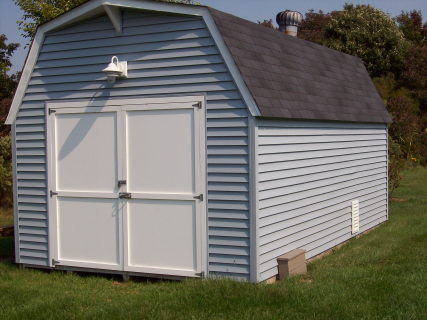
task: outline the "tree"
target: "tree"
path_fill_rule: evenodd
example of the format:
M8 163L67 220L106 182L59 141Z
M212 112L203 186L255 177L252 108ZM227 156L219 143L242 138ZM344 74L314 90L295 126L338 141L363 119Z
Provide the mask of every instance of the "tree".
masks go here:
M3 34L1 35L0 36L0 73L2 74L7 72L12 65L10 59L13 53L20 45L19 43L11 43L7 45L6 46L7 37Z
M22 21L18 21L21 30L23 30L23 36L28 38L33 39L35 35L38 26L79 5L89 0L15 0L15 2L24 12L22 19ZM199 3L192 0L159 0L157 1L191 4L198 5Z
M403 66L404 54L408 47L408 43L405 39L403 33L392 19L382 11L369 5L361 5L345 4L344 10L335 12L331 15L330 19L326 25L324 45L339 51L356 56L362 59L371 77L378 77L391 72L398 76Z
M3 33L0 37L0 122L1 120L0 129L0 137L6 135L10 130L9 126L3 125L9 111L13 96L17 86L19 77L19 73L9 76L7 73L12 65L10 59L14 51L19 47L19 43L12 43L6 44L7 38Z
M24 12L22 19L22 21L18 21L21 30L23 30L23 36L32 39L34 38L37 27L42 24L73 8L82 3L86 2L88 0L16 0L15 4L19 6Z
M415 151L414 146L414 141L419 133L420 134L419 118L417 114L418 109L413 105L416 105L412 99L407 97L392 97L387 104L387 108L391 115L394 123L389 127L389 133L393 140L397 142L401 147L404 156L408 159L412 156Z
M403 67L404 56L405 52L409 46L409 41L406 40L402 31L393 19L382 11L369 5L361 5L345 4L343 10L326 13L322 11L316 12L312 9L305 14L305 18L302 22L298 29L298 37L307 40L317 43L348 54L356 56L362 59L371 77L379 77L390 72L399 75ZM259 23L266 26L271 27L268 20Z
M322 45L325 43L326 37L326 25L330 22L331 18L335 11L326 14L321 10L318 12L314 12L314 10L310 8L309 12L305 13L305 17L302 22L298 29L297 37Z
M11 143L10 126L4 125L5 119L9 111L13 96L18 83L19 74L15 74L10 76L7 73L12 65L10 59L14 51L19 47L19 43L12 43L6 44L7 38L3 33L0 37L0 116L1 120L0 129L0 205L10 206L12 203L12 166Z
M404 63L403 71L399 80L399 85L404 86L411 90L412 96L420 102L420 108L423 116L427 117L427 22L423 24L421 11L414 10L409 12L402 12L401 15L397 16L396 20L405 36L412 44L406 53ZM424 127L427 127L427 118L425 120Z
M11 140L11 133L7 134L7 135L0 137L0 206L12 206L13 200L12 174L12 163Z
M416 45L427 45L427 22L423 24L422 21L422 16L421 11L412 10L414 11L406 12L402 11L402 13L398 16L395 19L399 26L399 28L403 33L405 38L409 41Z
M413 45L408 51L405 57L403 71L400 77L398 82L400 86L404 86L410 90L411 90L412 96L419 101L420 105L420 109L427 115L427 45L421 47Z
M414 141L420 133L420 117L418 116L419 108L419 103L411 97L411 93L408 89L398 86L393 74L389 73L388 75L380 78L374 78L373 81L384 103L392 117L393 121L389 128L389 134L393 142L397 144L403 155L407 159L414 153L415 149ZM391 152L392 155L398 156L398 154Z
M265 20L261 22L259 21L257 21L259 25L261 25L268 28L276 30L280 30L278 28L274 27L273 22L273 20L271 19L269 20Z

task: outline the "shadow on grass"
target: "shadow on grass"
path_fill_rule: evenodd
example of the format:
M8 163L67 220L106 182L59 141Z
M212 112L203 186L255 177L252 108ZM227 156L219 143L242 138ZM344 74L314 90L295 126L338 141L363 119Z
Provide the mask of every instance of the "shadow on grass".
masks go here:
M13 260L15 255L14 250L14 237L0 237L0 261L6 261Z
M15 265L15 245L13 236L9 237L0 237L0 263L5 263ZM88 272L80 271L73 271L73 275L78 277L85 278L91 277L96 278L110 280L114 281L114 283L124 283L122 275L115 274L101 273ZM132 282L139 283L148 283L152 284L159 283L170 283L177 282L177 280L168 280L156 278L151 278L139 276L131 276L130 279ZM42 269L42 268L37 270L48 273L53 272L66 272L61 270Z

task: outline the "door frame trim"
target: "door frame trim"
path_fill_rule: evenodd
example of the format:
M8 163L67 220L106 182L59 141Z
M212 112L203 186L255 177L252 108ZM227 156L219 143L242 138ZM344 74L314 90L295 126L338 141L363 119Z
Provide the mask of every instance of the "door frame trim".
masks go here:
M201 117L198 122L200 126L199 130L200 138L200 172L203 177L200 177L201 189L206 199L200 204L201 256L201 269L203 274L208 275L208 243L207 194L207 163L206 136L207 138L206 111L207 99L206 94L202 95L173 96L149 98L129 99L112 99L104 100L100 99L92 100L69 101L65 102L55 101L45 103L46 145L47 178L47 183L48 199L47 204L48 228L49 267L55 267L53 260L56 255L57 246L56 217L50 214L51 208L56 211L55 198L48 196L53 184L52 180L55 176L52 171L52 156L53 134L52 121L50 121L50 109L77 108L87 107L89 112L91 107L97 107L101 109L105 107L133 105L145 105L154 104L160 106L162 104L175 103L190 103L188 102L200 103L202 108ZM185 276L192 277L196 277L196 275L186 274ZM87 267L82 265L83 268Z

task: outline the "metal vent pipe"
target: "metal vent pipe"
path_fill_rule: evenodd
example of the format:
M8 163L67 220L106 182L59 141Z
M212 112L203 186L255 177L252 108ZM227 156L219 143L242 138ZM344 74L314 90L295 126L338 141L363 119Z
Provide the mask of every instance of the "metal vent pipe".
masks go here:
M301 24L303 17L301 13L296 11L284 10L286 11L279 12L276 17L276 22L277 22L279 26L279 30L288 34L292 36L296 36L297 34L298 26Z

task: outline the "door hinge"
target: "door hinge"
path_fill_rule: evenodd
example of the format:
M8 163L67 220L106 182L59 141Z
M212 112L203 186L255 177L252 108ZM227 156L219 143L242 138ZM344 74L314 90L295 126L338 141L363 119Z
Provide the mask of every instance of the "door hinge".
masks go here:
M198 196L192 197L195 199L200 199L198 200L203 201L203 194L201 194Z
M204 271L203 271L199 273L195 273L195 277L196 276L203 278L204 278L205 274L204 275Z
M131 197L131 193L119 193L119 198L121 198L130 199Z
M52 196L57 195L59 194L56 192L52 192L54 191L50 190L50 197L54 197Z
M54 109L49 108L48 112L50 116L52 114L50 113L54 113L57 111Z
M52 260L52 265L54 266L60 264L60 262L53 259Z
M126 185L126 180L120 180L118 181L118 185L119 189L122 185Z
M195 104L194 103L193 107L197 107L198 109L202 109L202 102L199 102Z

